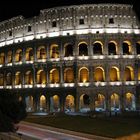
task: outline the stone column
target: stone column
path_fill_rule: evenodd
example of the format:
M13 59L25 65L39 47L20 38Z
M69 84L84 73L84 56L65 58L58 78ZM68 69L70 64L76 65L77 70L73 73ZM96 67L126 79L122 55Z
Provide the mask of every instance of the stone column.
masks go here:
M13 50L12 53L12 64L16 63L15 62L15 50Z
M47 112L50 112L50 96L48 94L47 99Z
M64 96L61 96L60 99L60 111L63 112L64 112L64 103L65 99L64 101ZM62 94L62 93L61 92L61 94Z
M33 110L31 110L37 112L38 110L38 99L37 95L35 96L33 96Z
M12 71L12 89L14 89L15 83L15 71Z
M78 112L79 112L79 99L80 101L79 96L76 92L75 101L75 111Z
M5 89L6 87L6 71L4 71L3 76L3 85Z
M25 56L26 58L26 51L24 47L22 50L22 63L25 63L26 59Z
M34 49L34 62L38 61L37 60L37 50L35 45L33 51Z
M22 87L24 87L25 83L25 71L22 71L21 75L22 77Z
M36 69L34 65L32 66L33 70L33 84L35 88L36 85Z
M63 84L64 83L63 74L63 66L61 64L60 69L60 73L59 71L60 75L60 83Z
M111 111L111 97L110 97L110 94L108 94L108 93L106 94L106 99L105 99L105 102L106 102L106 111L109 112ZM107 91L108 92L108 91Z
M89 68L89 81L92 85L93 81L93 67L91 65Z
M120 109L122 112L125 111L125 96L123 92L123 90L120 96Z
M93 94L91 92L90 96L91 94L90 99L90 110L93 111L95 110L95 106L94 101L95 99Z

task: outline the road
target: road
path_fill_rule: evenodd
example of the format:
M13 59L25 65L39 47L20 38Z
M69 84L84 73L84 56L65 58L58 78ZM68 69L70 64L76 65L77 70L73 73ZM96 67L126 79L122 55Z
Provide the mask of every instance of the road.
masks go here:
M21 123L19 127L19 131L18 129L17 134L3 134L6 136L1 138L4 138L1 140L113 140L111 139L98 136L94 136L91 138L87 138L85 133L84 137L82 134L81 136L73 134L72 131L67 131L67 130L63 132L61 132L55 128L55 130L50 130L40 126L40 125L35 126L33 125ZM70 133L66 133L66 131L68 132L72 132ZM81 133L76 133L79 134ZM7 135L7 139L6 137Z

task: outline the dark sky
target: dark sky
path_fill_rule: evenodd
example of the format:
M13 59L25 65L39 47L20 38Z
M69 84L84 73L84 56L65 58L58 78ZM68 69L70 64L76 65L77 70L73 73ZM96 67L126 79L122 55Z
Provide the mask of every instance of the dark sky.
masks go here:
M0 21L2 21L19 15L23 15L26 18L35 16L39 15L40 10L45 9L56 6L70 5L92 3L121 3L132 4L134 8L134 9L139 16L140 18L140 8L139 0L105 0L33 0L14 0L1 0L0 9Z

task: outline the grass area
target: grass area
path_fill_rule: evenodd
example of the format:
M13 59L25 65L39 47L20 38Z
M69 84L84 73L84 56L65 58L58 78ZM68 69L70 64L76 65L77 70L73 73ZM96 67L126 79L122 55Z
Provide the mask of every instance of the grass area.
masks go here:
M115 138L129 135L140 132L140 116L138 117L105 117L93 118L86 116L72 116L66 115L62 114L64 115L48 116L29 116L23 121L31 122L39 124L61 128L74 131L92 134L103 136L105 136Z

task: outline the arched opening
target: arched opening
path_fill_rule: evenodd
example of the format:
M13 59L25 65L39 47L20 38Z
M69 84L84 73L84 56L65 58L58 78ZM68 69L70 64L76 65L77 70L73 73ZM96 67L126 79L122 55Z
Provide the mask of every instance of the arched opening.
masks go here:
M23 50L19 49L16 51L15 58L16 63L17 62L21 62L22 60L22 51Z
M22 101L22 97L20 95L18 99L20 101Z
M8 52L7 56L8 54L7 59L7 63L12 63L12 51L8 51Z
M88 56L88 48L87 43L83 42L82 42L78 44L79 50L79 56Z
M93 75L95 82L104 82L105 80L105 73L103 68L101 67L97 67L96 69L95 67L94 75Z
M93 45L93 54L96 55L102 55L103 53L103 44L100 42L95 42Z
M46 98L43 94L41 97L40 95L40 111L41 111L45 112L46 110Z
M4 76L1 72L0 77L0 86L3 86L4 84Z
M21 71L20 73L19 71L15 73L15 85L21 85L22 84L22 80Z
M123 55L130 55L132 51L132 47L130 42L128 41L124 41L122 45L123 45Z
M59 58L59 46L56 44L55 44L51 45L50 49L51 47L50 52L50 58Z
M46 84L46 75L44 70L38 70L37 75L37 84Z
M89 71L86 67L82 67L79 71L79 81L80 83L84 83L89 82Z
M32 48L28 48L26 49L26 53L25 57L26 61L33 61L34 58L33 53L33 49Z
M136 106L135 105L135 98L134 94L130 93L126 93L126 108L124 108L128 111L136 110L135 109Z
M134 71L132 67L128 66L125 68L124 79L124 81L133 81L134 79Z
M80 96L80 100L79 105L80 112L85 112L90 111L90 97L86 94L84 94Z
M117 47L116 42L111 42L113 41L109 42L108 47L108 54L111 55L116 55L117 53Z
M138 79L140 82L140 66L138 69Z
M6 78L6 85L12 85L12 74L11 73L7 73Z
M65 47L65 53L64 57L74 56L73 55L73 45L71 44L66 44Z
M119 95L115 93L114 92L111 96L111 111L116 111L120 110L120 102Z
M54 96L50 98L50 111L53 112L59 112L60 110L60 99L58 95L54 95Z
M66 68L64 71L64 82L67 83L73 83L74 81L74 72L72 68Z
M29 85L27 84L33 84L33 76L31 71L27 71L25 74L25 84Z
M32 96L28 96L25 98L26 108L27 113L28 112L32 112L34 110L33 105L33 97Z
M112 82L119 81L120 77L120 73L118 68L116 67L112 67L110 70L110 81Z
M72 95L67 95L66 99L65 100L65 111L68 112L74 112L75 111L75 107L74 98Z
M0 53L0 64L4 64L5 62L5 54L4 53Z
M140 41L136 43L136 52L139 56L140 53Z
M50 82L53 83L59 83L60 80L59 75L59 71L56 69L52 69L50 72Z
M46 59L47 58L47 54L44 46L40 46L37 51L37 59Z
M105 101L105 96L101 94L99 94L96 96L95 105L95 110L98 111L105 111L106 106Z

